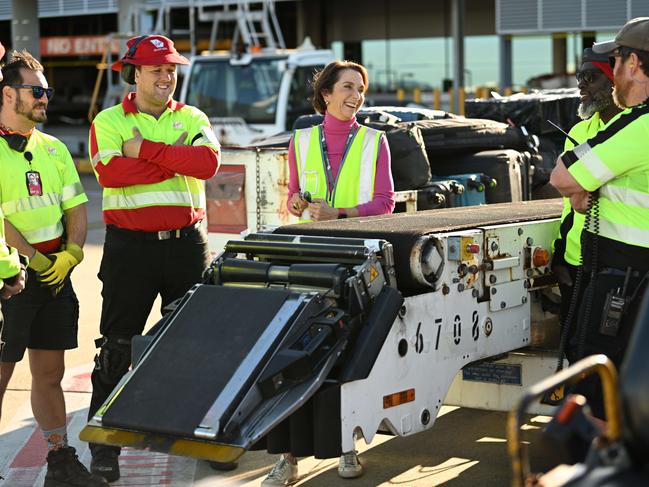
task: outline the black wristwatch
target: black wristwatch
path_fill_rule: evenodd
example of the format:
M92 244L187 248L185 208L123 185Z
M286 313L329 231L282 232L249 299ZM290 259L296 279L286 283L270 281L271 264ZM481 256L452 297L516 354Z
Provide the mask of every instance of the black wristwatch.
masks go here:
M344 219L348 217L346 210L347 209L342 208L338 208L338 214L337 219Z

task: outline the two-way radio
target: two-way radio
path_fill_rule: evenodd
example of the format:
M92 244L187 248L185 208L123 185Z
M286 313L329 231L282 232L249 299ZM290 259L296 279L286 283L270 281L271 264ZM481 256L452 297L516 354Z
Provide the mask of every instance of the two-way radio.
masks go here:
M563 134L575 147L581 144L579 144L579 143L559 126L550 120L548 118L547 122L549 123Z

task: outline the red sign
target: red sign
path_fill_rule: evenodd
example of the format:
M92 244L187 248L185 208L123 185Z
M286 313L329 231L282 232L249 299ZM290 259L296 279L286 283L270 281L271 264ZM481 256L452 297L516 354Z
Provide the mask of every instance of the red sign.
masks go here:
M105 51L108 40L107 36L55 36L51 37L42 37L40 41L41 57L72 56L101 56ZM112 54L119 54L119 39L113 39L112 44Z

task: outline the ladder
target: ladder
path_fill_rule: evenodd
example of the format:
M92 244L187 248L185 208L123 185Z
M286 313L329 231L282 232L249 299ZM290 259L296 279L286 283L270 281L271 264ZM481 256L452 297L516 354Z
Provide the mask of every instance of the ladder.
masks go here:
M204 7L206 2L198 2L198 17L201 22L212 22L209 46L209 50L213 51L215 47L220 24L227 22L234 23L235 26L231 50L236 51L244 51L249 52L262 49L286 49L284 40L275 11L275 0L223 0L219 2L208 2L220 8L208 10Z
M91 121L99 110L99 93L104 74L106 78L106 89L101 105L104 109L119 103L128 91L128 87L109 69L114 60L111 48L114 39L124 40L143 33L164 35L177 41L180 36L188 38L190 56L196 55L196 21L211 23L209 46L210 52L215 49L218 32L223 23L234 23L234 31L231 47L232 52L251 52L263 49L285 49L285 44L275 10L275 0L158 0L132 4L127 15L127 33L114 33L107 36L108 41L101 61L97 66L98 72L87 118ZM173 24L174 17L172 9L188 9L189 24L187 28L181 28ZM155 19L152 27L144 26L143 19L152 14Z

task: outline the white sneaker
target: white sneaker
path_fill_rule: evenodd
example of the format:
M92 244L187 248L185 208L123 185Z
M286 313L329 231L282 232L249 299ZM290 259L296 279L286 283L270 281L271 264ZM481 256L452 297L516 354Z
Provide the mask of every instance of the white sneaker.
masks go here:
M261 483L262 487L285 486L295 483L298 479L298 466L291 463L282 455L280 459L275 465L267 477Z
M338 475L343 478L357 478L363 474L363 467L359 460L357 455L355 451L350 451L352 452L343 453L339 460Z

